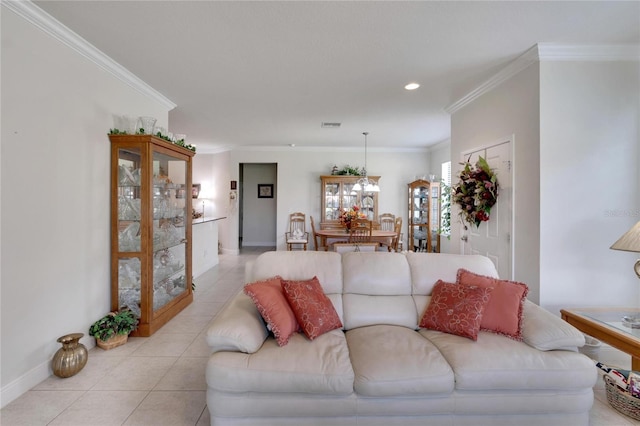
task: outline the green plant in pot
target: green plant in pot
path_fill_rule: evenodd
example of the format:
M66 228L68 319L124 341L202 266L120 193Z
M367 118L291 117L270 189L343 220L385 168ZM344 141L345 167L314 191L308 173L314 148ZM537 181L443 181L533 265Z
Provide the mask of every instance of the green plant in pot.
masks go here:
M125 344L128 339L128 335L133 331L137 329L138 319L134 313L127 309L123 309L116 312L112 312L106 315L92 324L89 330L89 335L95 337L98 346L106 350Z

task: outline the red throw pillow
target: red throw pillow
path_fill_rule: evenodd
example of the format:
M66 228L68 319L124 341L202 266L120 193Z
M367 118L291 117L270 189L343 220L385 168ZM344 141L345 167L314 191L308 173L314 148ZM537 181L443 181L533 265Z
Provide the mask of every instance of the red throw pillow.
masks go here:
M294 313L297 320L306 336L311 340L331 330L339 328L343 326L335 309L332 303L324 293L322 287L315 275L314 278L304 281L294 281L282 280L282 285L285 296Z
M492 288L454 284L438 280L433 289L431 299L418 325L421 327L435 330L468 338L476 341L484 311L491 297Z
M283 346L287 344L289 339L292 334L299 330L299 325L292 310L291 309L282 288L280 275L263 281L246 284L243 291L252 299L266 323L268 328L273 332L279 346Z
M520 341L522 340L522 318L525 300L528 293L528 287L523 283L513 281L503 280L477 274L464 269L459 269L457 273L457 284L475 285L483 287L493 287L494 290L481 322L481 330L494 332L511 338Z

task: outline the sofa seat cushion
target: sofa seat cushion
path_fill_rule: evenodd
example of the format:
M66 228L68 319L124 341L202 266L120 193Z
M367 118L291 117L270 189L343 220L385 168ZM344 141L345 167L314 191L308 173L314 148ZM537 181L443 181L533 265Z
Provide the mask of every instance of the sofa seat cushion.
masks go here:
M233 352L217 352L211 356L207 366L206 377L208 386L213 389L230 392L249 392L302 393L332 395L348 395L353 393L354 374L344 333L340 330L332 330L310 342L302 333L294 333L286 346L280 348L274 338L267 338L260 350L252 354Z
M525 390L529 389L548 390L569 390L593 386L597 378L597 372L593 362L587 357L576 352L562 351L552 351L542 352L526 344L497 334L481 331L476 342L462 337L422 328L419 333L431 341L439 350L454 371L456 390Z
M434 345L414 331L404 327L388 325L377 325L353 329L345 332L355 376L354 388L357 394L364 396L377 397L423 395L446 395L452 393L454 386L454 378L452 370Z

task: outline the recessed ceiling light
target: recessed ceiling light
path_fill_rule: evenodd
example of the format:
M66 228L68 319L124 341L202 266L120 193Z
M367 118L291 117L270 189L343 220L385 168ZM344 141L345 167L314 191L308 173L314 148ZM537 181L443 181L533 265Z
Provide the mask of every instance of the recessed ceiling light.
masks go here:
M410 83L406 85L403 87L407 90L414 90L420 87L420 84L416 83Z

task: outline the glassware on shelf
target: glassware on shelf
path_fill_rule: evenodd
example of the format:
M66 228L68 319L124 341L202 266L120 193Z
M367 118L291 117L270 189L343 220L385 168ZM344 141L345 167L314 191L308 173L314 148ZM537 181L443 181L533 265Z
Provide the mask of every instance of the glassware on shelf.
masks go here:
M140 225L138 222L134 222L129 225L123 231L119 232L119 250L123 252L127 251L134 252L140 251Z
M139 306L140 302L141 275L141 264L139 258L127 258L119 260L118 277L118 297L119 307L127 307L133 311L136 315L140 316L140 310Z
M119 260L118 280L120 289L127 288L131 288L140 289L140 270L141 266L139 258L126 258Z
M127 167L123 165L119 165L118 172L119 170L118 177L118 181L120 186L139 185L139 177L136 183L136 179L133 172ZM139 171L137 175L139 176Z
M118 220L140 220L140 209L141 199L131 199L127 197L120 195L118 201Z

